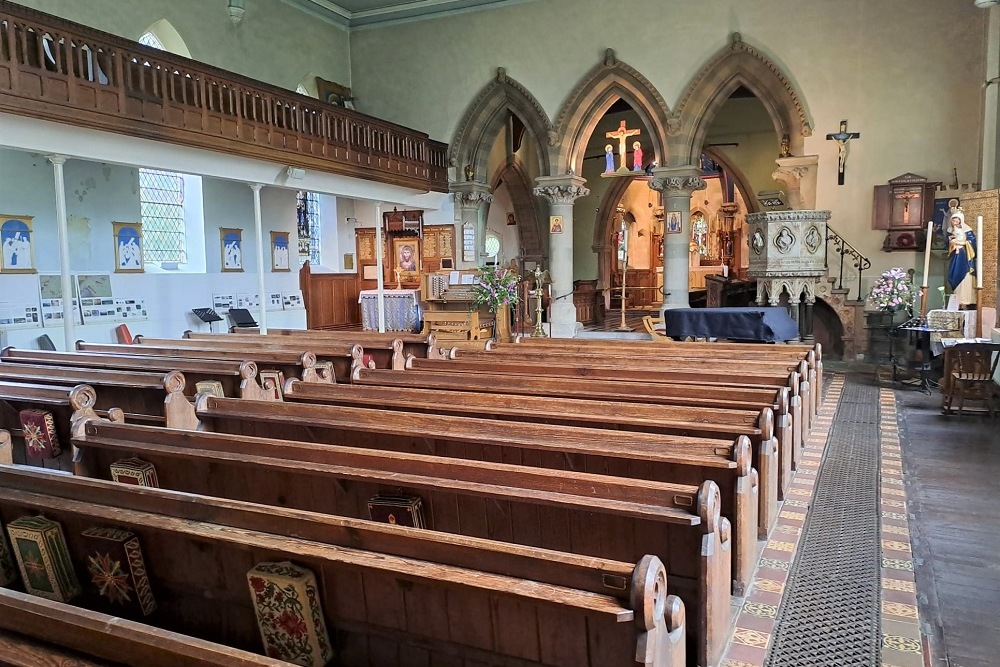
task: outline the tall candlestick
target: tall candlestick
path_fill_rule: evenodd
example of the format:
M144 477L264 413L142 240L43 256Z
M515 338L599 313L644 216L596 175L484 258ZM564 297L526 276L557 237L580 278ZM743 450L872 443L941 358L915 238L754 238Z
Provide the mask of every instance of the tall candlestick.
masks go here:
M982 232L983 220L982 216L977 216L976 257L977 288L983 288L982 251L983 244L982 241Z
M925 250L922 288L928 288L928 282L930 263L933 226L933 219L928 224L925 245Z

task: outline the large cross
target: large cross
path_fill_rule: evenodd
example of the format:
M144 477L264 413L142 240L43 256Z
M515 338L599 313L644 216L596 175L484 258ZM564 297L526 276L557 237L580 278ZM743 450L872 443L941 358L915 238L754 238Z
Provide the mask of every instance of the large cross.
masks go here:
M843 119L840 123L840 128L839 132L826 135L826 139L835 141L838 145L838 185L844 185L844 175L849 149L849 142L853 139L860 138L860 133L856 132L852 133L848 131L848 121Z
M626 161L626 142L629 137L640 135L641 131L637 129L630 130L626 128L626 121L622 120L618 129L614 131L610 131L606 133L606 139L619 139L619 151L620 165L619 170L627 170Z

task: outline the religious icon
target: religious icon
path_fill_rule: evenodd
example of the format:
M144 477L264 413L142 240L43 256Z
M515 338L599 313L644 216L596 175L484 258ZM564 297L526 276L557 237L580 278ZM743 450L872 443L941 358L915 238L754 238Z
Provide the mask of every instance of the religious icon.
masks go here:
M782 227L777 237L775 238L774 243L775 247L783 254L788 253L794 243L795 239L788 227Z
M563 229L564 221L563 216L550 216L550 234L563 234Z
M0 216L0 246L2 246L2 261L0 261L0 272L7 273L35 273L33 253L32 216L15 217L9 216Z
M637 141L633 143L633 171L640 172L643 170L643 153L640 142Z
M509 226L515 226L516 224L515 214L511 212L507 214L506 224Z
M826 139L835 141L838 146L838 185L844 185L844 176L849 150L849 142L853 139L860 138L860 133L853 133L848 131L848 121L843 119L840 123L840 128L839 132L826 135Z
M420 270L420 249L418 237L397 237L393 239L393 254L395 265L393 271L398 270L397 279L401 277L406 278L408 274L415 273Z
M605 173L614 173L615 169L615 165L613 151L613 147L610 143L605 146L605 156L606 162Z
M781 139L779 151L779 158L783 158L790 157L790 134L783 134Z
M949 247L949 260L946 281L953 294L957 299L960 306L976 304L975 284L976 276L976 253L978 249L976 235L972 229L965 221L965 215L961 207L957 207L950 212Z
M681 212L677 211L668 211L666 214L665 232L669 234L678 234L682 233L682 219Z
M130 223L114 222L113 227L113 232L115 243L115 272L120 273L136 273L144 271L142 252L142 238L141 223Z
M619 162L620 166L618 172L629 173L626 160L626 142L628 138L638 136L641 131L637 129L628 129L626 126L626 121L622 120L618 129L614 131L606 132L606 139L618 139L619 143ZM606 148L606 153L610 151L610 143ZM613 158L610 159L612 170L613 172Z
M220 228L222 272L243 272L242 251L242 229L226 228Z
M290 271L289 246L289 232L278 232L270 231L271 246L272 272L281 272Z

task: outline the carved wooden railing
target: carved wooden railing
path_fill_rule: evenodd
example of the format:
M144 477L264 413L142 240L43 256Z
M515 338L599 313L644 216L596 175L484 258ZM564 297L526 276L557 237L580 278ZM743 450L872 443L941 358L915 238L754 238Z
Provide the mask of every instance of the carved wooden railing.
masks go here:
M8 2L0 0L0 111L191 146L425 190L447 192L447 145L416 131L326 103Z

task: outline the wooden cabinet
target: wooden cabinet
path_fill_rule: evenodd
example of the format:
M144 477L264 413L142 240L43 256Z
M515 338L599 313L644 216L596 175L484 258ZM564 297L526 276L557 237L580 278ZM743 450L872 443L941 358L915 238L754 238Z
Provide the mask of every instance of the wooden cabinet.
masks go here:
M930 182L924 177L911 173L906 173L890 180L887 185L875 185L872 228L888 232L883 243L883 251L903 250L922 251L924 247L927 222L933 218L934 206L934 194L939 182Z

